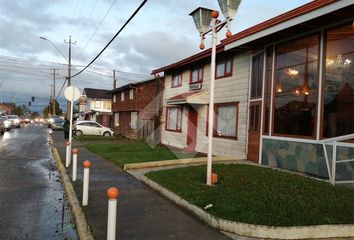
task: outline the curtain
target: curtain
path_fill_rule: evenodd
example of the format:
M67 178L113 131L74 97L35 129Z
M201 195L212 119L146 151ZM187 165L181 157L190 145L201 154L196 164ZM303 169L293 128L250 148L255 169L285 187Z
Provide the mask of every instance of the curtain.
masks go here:
M217 129L216 127L217 132L216 134L220 136L236 137L236 116L237 106L220 106L218 107L217 118Z

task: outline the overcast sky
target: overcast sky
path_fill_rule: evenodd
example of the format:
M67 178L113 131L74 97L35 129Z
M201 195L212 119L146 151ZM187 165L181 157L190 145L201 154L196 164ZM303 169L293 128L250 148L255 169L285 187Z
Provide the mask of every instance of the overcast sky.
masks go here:
M114 35L139 5L143 0L50 0L0 0L0 101L23 103L28 102L31 96L35 96L37 101L31 109L37 111L43 107L50 95L50 85L54 76L49 75L51 68L57 68L59 73L56 83L56 95L60 90L67 72L67 62L53 46L49 41L40 40L40 36L50 39L64 55L68 57L68 45L63 42L71 36L76 45L72 45L72 62L75 73L91 61ZM136 16L88 71L72 80L72 84L82 89L86 87L93 88L112 89L112 70L116 69L118 84L120 85L149 78L152 70L185 58L200 51L198 47L200 40L192 19L188 14L196 8L200 6L219 10L217 0L149 0ZM293 0L289 1L279 0L242 0L236 18L232 23L232 32L236 33L249 27L309 2L311 0ZM209 46L210 38L206 38L206 45ZM58 99L64 103L62 93ZM224 38L224 34L219 34L219 40Z

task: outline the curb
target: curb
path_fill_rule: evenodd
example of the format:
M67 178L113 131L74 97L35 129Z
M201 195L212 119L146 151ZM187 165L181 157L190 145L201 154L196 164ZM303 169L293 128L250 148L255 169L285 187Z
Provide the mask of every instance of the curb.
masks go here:
M230 221L218 218L206 212L202 209L188 202L174 193L164 188L155 182L142 175L141 180L150 187L164 196L176 204L192 212L194 215L207 224L222 231L224 231L250 237L281 239L298 239L321 238L336 238L354 237L354 224L336 225L325 225L307 226L285 227L279 227L260 225L256 225L237 222Z
M146 168L151 168L169 166L187 164L193 164L206 163L207 161L207 157L201 157L197 158L193 158L179 159L167 160L157 161L145 162L139 163L125 164L123 169L124 171L129 170L139 169ZM220 162L237 161L241 161L246 159L238 159L234 157L221 156L217 156L212 158L213 162Z
M80 240L94 240L93 236L92 236L90 228L88 224L85 216L78 200L76 194L69 178L66 172L64 165L62 164L60 156L57 150L54 146L51 138L51 136L49 141L52 147L52 150L53 156L56 162L57 168L59 171L62 178L62 180L71 210L75 220L77 232Z

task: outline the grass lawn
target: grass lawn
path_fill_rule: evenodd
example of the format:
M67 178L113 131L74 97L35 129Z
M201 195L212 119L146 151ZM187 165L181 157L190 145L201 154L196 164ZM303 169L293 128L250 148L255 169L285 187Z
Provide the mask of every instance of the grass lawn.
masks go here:
M147 173L146 176L166 188L177 194L189 202L202 208L209 204L214 206L206 210L213 215L228 220L262 225L277 226L295 226L329 224L354 224L354 190L338 185L334 187L327 183L300 176L265 168L255 166L238 164L213 164L213 172L218 173L219 183L215 186L205 186L206 166L199 166L157 171Z
M98 154L109 160L113 161L122 167L126 164L152 161L156 161L176 159L190 158L195 155L180 151L175 151L171 150L164 146L152 146L143 141L133 140L128 139L120 136L106 137L98 136L84 136L77 139L81 142L84 143L85 147L90 151Z

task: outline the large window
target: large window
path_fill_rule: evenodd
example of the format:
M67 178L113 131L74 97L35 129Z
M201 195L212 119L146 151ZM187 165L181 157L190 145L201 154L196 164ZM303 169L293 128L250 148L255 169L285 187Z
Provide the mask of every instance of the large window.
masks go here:
M199 66L196 66L192 68L190 76L190 83L195 83L202 82L203 80L203 68Z
M273 46L266 48L266 55L265 84L264 103L264 132L265 134L269 134L270 113L271 97L271 89L273 61Z
M215 115L216 113L214 132L214 136L220 137L233 138L237 138L237 127L238 107L238 103L223 103L219 104L215 104Z
M175 107L167 107L166 110L166 130L172 131L181 132L182 120L182 107L177 106Z
M219 58L216 64L216 71L215 75L217 79L218 78L230 76L232 75L232 62L231 58L221 58L220 60Z
M262 96L262 91L263 75L264 57L264 53L262 53L257 55L252 58L252 70L251 89L251 99L261 98Z
M182 86L182 74L180 73L174 73L172 76L171 85L172 89L174 87L176 87Z
M325 72L324 96L323 127L323 137L334 137L354 133L354 65L354 31L351 24L331 30L327 32Z
M138 113L136 112L131 112L131 121L130 125L131 129L137 129L138 117Z
M117 113L114 113L114 122L115 126L119 126L119 112L115 112Z
M315 35L282 44L276 46L276 56L274 92L274 115L273 124L274 134L297 136L302 136L314 138L317 112L318 90L318 67L319 45L319 35Z
M121 101L124 101L124 91L122 91L121 94Z

